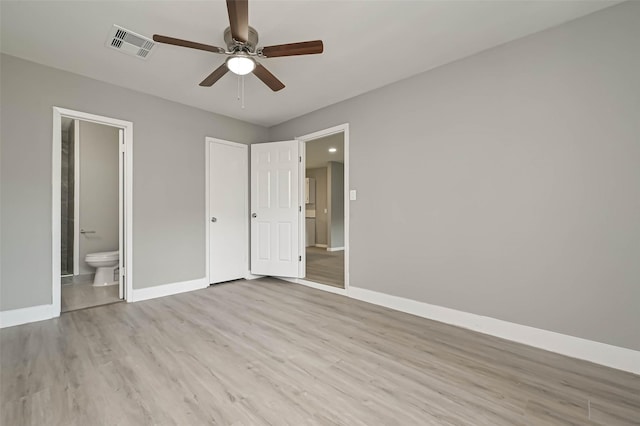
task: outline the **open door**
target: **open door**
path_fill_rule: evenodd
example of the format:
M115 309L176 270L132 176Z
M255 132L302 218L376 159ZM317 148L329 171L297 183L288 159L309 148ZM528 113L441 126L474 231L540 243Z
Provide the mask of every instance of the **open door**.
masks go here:
M302 259L300 249L300 220L302 208L300 196L300 141L285 141L251 145L251 273L255 275L264 275L286 277L299 277L299 266Z

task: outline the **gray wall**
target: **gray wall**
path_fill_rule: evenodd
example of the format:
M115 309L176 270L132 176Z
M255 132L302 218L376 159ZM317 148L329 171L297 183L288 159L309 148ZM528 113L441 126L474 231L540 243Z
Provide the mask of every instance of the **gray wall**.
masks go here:
M640 2L627 2L541 33L507 44L270 128L270 140L284 140L343 123L350 122L350 186L358 190L358 200L351 203L351 285L438 305L629 348L640 350L640 102Z
M85 258L88 253L92 253L119 250L119 141L118 128L84 121L80 121L79 125L80 185L80 228L95 233L80 234L79 241L79 258L80 274L94 274L96 270L85 262Z
M134 122L133 230L134 288L141 288L205 277L205 154L205 135L245 143L267 140L268 131L263 128L130 90L8 56L3 54L0 59L1 111L1 221L0 310L7 310L51 303L51 197L52 107L57 106Z
M329 189L328 194L328 205L329 217L328 221L329 227L329 248L340 248L344 246L344 164L337 162L329 162L327 170L327 185Z
M316 210L316 217L315 221L316 225L316 244L328 244L328 213L324 213L327 208L327 170L326 166L321 168L307 169L306 172L306 177L313 178L315 179L316 185L315 204L311 203L306 205L306 210Z

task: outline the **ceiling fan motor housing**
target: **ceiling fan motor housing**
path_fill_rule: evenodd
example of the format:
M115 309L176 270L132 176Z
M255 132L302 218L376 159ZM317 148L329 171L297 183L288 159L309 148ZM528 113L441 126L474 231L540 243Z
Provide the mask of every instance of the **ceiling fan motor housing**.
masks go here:
M253 27L249 26L249 35L247 43L242 44L252 53L256 53L255 52L258 42L258 33ZM231 35L231 31L230 27L227 27L224 32L224 40L227 46L228 51L235 51L238 45L233 39Z

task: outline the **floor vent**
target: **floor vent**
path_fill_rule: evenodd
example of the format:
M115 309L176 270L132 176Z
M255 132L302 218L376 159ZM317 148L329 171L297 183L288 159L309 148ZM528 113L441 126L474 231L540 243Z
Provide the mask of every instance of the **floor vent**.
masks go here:
M105 45L126 54L147 60L155 44L152 40L139 34L115 25L114 24L110 31Z

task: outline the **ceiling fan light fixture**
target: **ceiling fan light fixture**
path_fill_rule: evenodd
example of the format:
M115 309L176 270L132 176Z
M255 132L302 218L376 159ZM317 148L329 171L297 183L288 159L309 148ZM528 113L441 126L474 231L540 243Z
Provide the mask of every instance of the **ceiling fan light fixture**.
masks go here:
M249 74L255 69L256 65L255 61L251 58L246 56L241 55L237 55L228 58L226 62L227 68L233 73L240 76Z

